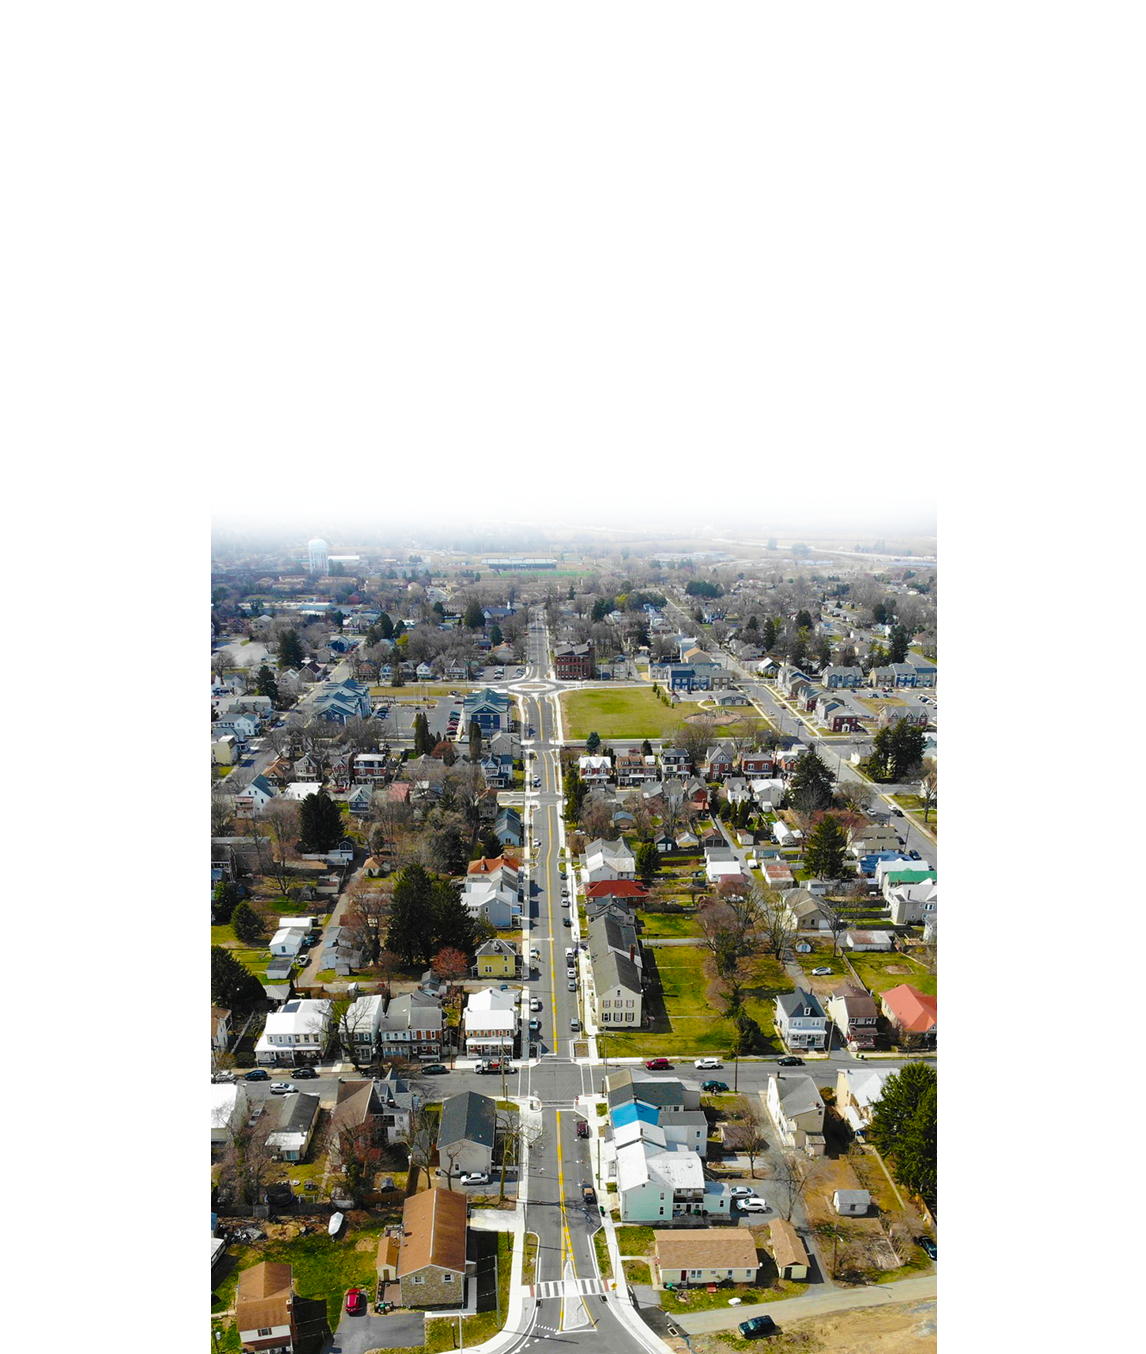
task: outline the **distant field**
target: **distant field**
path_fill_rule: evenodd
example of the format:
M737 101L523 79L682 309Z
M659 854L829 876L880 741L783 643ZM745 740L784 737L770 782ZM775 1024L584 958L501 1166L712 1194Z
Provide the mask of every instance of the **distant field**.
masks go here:
M849 952L848 957L866 987L874 994L879 994L901 984L909 984L925 994L937 996L937 977L928 973L905 954L894 952Z
M622 738L662 738L672 734L679 728L685 713L694 713L693 709L667 708L652 692L650 688L637 687L608 690L582 690L561 695L566 737L581 740L595 730L603 740Z

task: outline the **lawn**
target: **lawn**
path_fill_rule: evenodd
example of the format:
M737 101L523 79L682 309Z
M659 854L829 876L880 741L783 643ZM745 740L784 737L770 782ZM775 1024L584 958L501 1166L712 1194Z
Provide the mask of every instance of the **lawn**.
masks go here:
M823 950L815 950L809 954L796 954L795 958L804 973L811 981L811 986L814 991L828 991L842 981L851 981L851 976L846 967L843 958L838 954L833 957L830 952ZM831 976L811 978L812 968L831 967Z
M332 1239L325 1233L297 1236L285 1241L270 1241L236 1249L238 1265L214 1291L213 1311L224 1310L233 1303L240 1270L262 1261L282 1261L293 1265L295 1292L302 1298L325 1301L331 1331L337 1327L346 1290L354 1284L373 1291L377 1276L375 1265L378 1239L385 1225L384 1220L346 1228L340 1238Z
M934 803L929 810L925 823L922 799L917 795L897 795L891 797L893 802L902 808L916 815L923 826L933 834L937 836L937 807Z
M593 1240L599 1271L602 1278L608 1279L612 1277L611 1261L609 1255L607 1241L604 1228L600 1228L593 1235Z
M623 1266L626 1279L631 1283L647 1285L651 1284L650 1267L647 1262L638 1260L624 1260Z
M663 738L674 733L681 724L684 711L667 707L652 693L651 688L640 687L611 690L584 690L563 694L561 698L566 737L577 740L586 739L590 732L596 731L604 741L623 739Z
M664 1311L674 1313L684 1313L728 1307L730 1297L739 1297L743 1305L766 1302L766 1291L752 1286L737 1284L718 1288L710 1294L704 1286L661 1291L661 1306Z
M606 1050L611 1057L727 1053L733 1037L733 1025L705 998L709 980L705 971L709 950L700 946L649 949L646 958L647 966L660 977L660 990L653 989L646 998L646 1007L652 1022L650 1029L609 1034ZM782 966L766 955L753 962L742 998L745 1009L759 1024L766 1040L773 1041L772 1052L776 1050L772 1000L776 993L790 991L793 986Z
M653 1227L630 1225L617 1227L616 1234L619 1253L623 1256L648 1256L652 1254L655 1237Z
M657 913L640 912L643 938L681 938L696 937L700 935L699 926L693 914Z
M902 953L859 952L849 954L851 962L866 987L872 992L877 994L903 983L910 984L927 995L937 995L937 980L935 975L929 974L909 957Z

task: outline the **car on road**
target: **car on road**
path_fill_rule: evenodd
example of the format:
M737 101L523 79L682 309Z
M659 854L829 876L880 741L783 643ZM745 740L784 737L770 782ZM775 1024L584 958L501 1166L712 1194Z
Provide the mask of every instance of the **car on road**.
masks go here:
M937 1248L936 1244L930 1237L924 1236L916 1237L917 1243L932 1260L937 1260Z
M534 1011L539 1011L544 1008L542 1002L539 998L535 997L530 1000L530 1009Z
M460 1178L461 1185L484 1185L490 1183L491 1176L487 1173L481 1172L464 1173Z
M287 1082L272 1082L270 1089L271 1094L275 1095L292 1093L297 1089Z
M730 1089L726 1082L716 1080L708 1080L703 1082L701 1087L702 1091L709 1093L727 1093Z
M804 1065L801 1058L793 1056L789 1056L778 1059L778 1065L787 1067Z
M587 1206L596 1208L597 1204L597 1198L593 1187L589 1181L581 1181L581 1189L583 1201Z
M316 1079L319 1075L316 1069L310 1066L304 1066L296 1069L291 1073L292 1079Z
M563 896L560 903L561 907L566 908L570 907L570 900L568 896Z
M756 1197L754 1190L751 1187L743 1185L731 1186L730 1195L733 1199L740 1199Z
M652 1059L646 1060L645 1065L647 1070L672 1070L673 1065L666 1057L658 1057Z
M460 695L459 690L451 689L448 694L452 696L456 696Z
M580 1032L581 1026L579 1019L572 1019L570 1022L570 1028L572 1032Z
M540 1031L541 1027L541 1022L536 1019L531 1019L529 1022L529 1029L532 1031Z
M532 782L533 788L540 788L541 782L540 777L534 777Z
M763 1199L753 1195L749 1197L739 1200L739 1206L743 1211L761 1213L769 1211L769 1207Z
M908 851L909 858L916 860L921 860L920 852L914 850Z
M590 1137L591 1132L589 1124L586 1120L582 1119L577 1121L576 1134L577 1138L586 1138Z
M538 961L541 959L541 950L537 947L532 947L531 952L531 956L533 960Z
M710 1069L721 1069L723 1065L720 1059L713 1057L707 1057L694 1060L694 1067L699 1070Z
M753 1318L738 1324L738 1328L742 1336L747 1339L758 1338L770 1335L776 1332L777 1328L773 1318L765 1315Z
M424 1075L438 1075L448 1073L449 1069L445 1064L437 1063L432 1063L423 1067L421 1070Z
M367 1294L360 1288L351 1288L347 1293L345 1303L346 1314L355 1315L360 1314L366 1310L367 1302Z
M269 1074L265 1069L257 1068L246 1073L244 1079L247 1081L262 1081L269 1080Z
M577 979L573 976L569 976L567 983L567 990L572 991L577 991Z
M572 922L570 916L566 916L562 919L564 927L572 927Z
M829 975L833 972L830 966L823 966L812 969L812 976L824 976Z
M892 807L891 812L893 816L904 817L903 811L897 807Z
M212 1083L230 1083L235 1081L235 1073L230 1070L223 1070L214 1073L211 1077Z

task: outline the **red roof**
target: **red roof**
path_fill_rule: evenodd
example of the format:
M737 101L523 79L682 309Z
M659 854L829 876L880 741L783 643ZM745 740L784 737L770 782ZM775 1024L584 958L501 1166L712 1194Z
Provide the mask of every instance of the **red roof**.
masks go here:
M911 1033L926 1033L937 1024L937 998L923 993L909 984L903 984L883 992L882 999L886 1013L905 1031Z
M589 884L586 893L587 898L594 899L605 897L638 897L643 898L647 896L647 890L639 882L628 880L607 880Z
M515 859L504 855L496 858L487 858L483 857L475 861L470 862L467 866L467 874L486 874L491 873L504 866L516 872L519 866Z
M411 787L408 782L402 782L400 783L392 783L388 788L388 799L391 801L403 801L408 799Z

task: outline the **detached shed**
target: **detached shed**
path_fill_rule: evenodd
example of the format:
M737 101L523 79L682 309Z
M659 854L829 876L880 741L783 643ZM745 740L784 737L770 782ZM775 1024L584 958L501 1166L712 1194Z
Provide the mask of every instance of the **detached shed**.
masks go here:
M860 1189L858 1190L836 1190L832 1197L832 1204L838 1214L845 1216L866 1216L870 1208L871 1200L870 1191Z
M804 1280L807 1276L809 1264L807 1253L794 1228L790 1222L777 1218L770 1223L770 1242L774 1260L781 1278L796 1280Z

